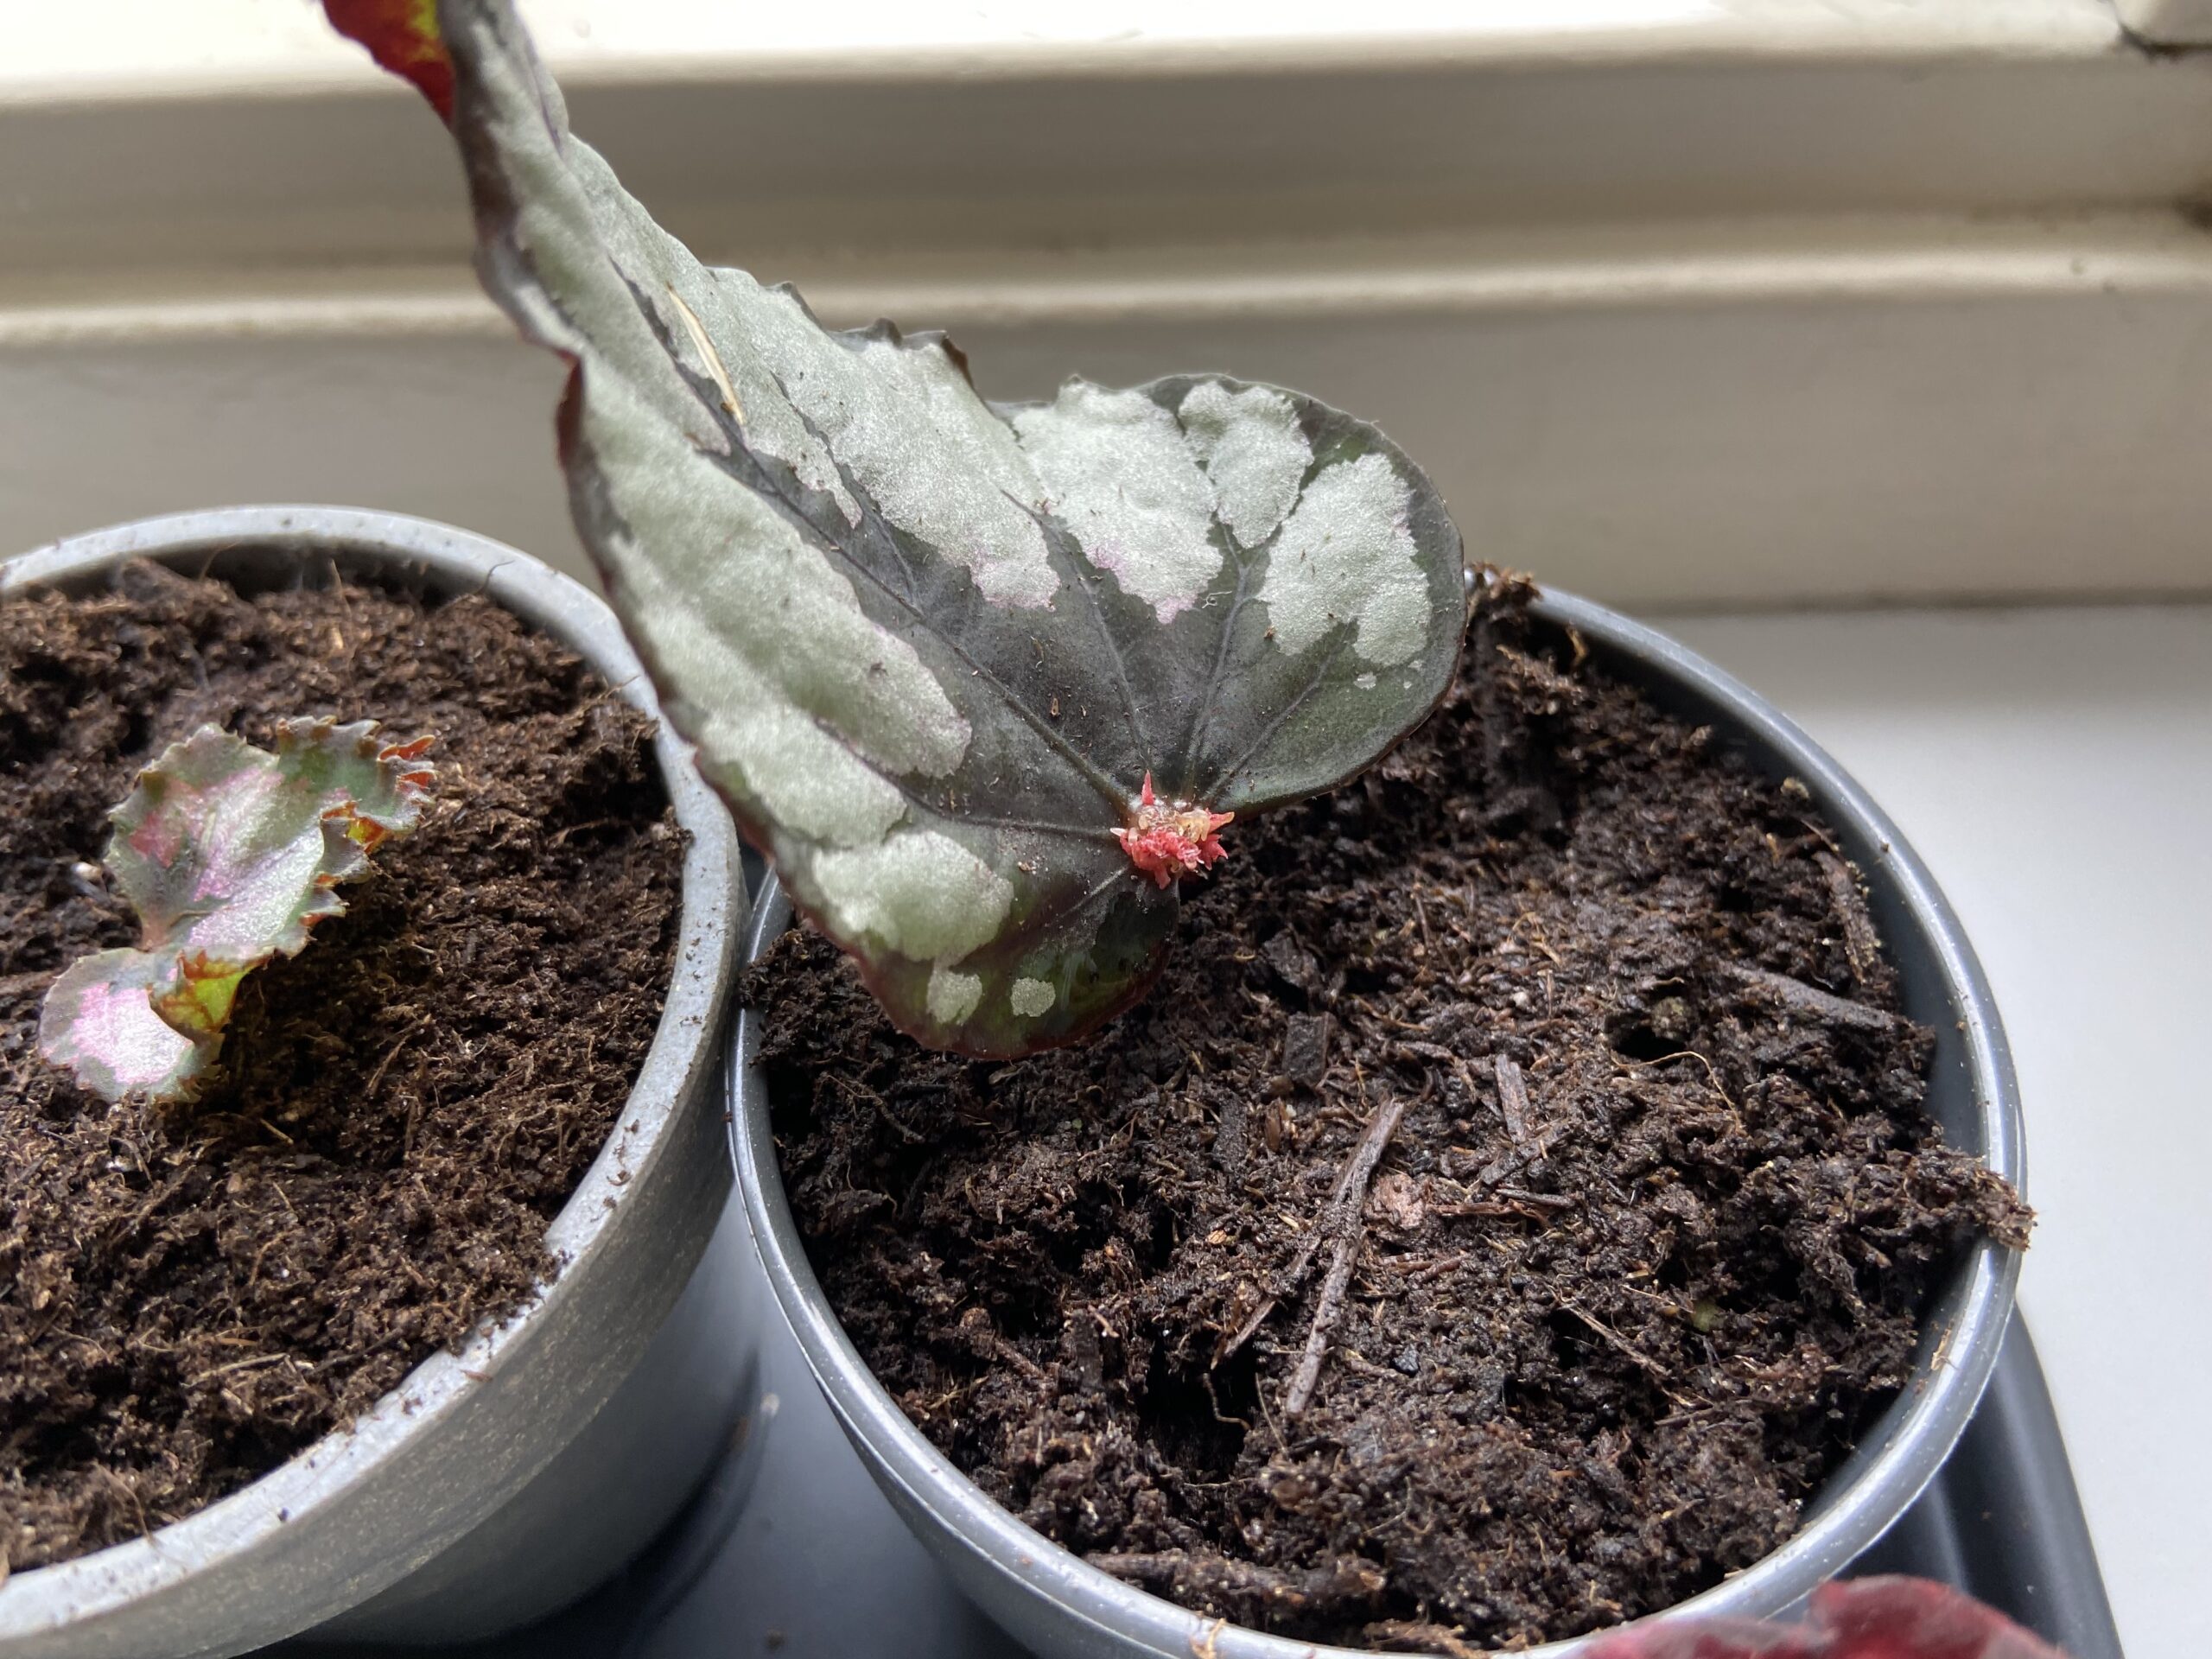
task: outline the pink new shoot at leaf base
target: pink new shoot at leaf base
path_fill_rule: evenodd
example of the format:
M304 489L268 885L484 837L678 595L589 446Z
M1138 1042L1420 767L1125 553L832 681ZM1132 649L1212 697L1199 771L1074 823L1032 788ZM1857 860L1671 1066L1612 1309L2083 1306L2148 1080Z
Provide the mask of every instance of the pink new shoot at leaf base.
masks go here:
M1157 799L1151 774L1147 772L1128 825L1111 831L1139 870L1152 877L1158 887L1165 889L1184 874L1201 874L1227 855L1217 832L1234 820L1234 813L1217 813L1185 803L1166 803Z

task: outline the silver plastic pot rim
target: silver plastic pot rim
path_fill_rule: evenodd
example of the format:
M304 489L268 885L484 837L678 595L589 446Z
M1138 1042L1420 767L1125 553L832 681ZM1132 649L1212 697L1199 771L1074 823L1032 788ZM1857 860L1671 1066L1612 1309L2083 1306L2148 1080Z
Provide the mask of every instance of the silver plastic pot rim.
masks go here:
M1084 1632L1089 1650L1224 1659L1351 1659L1357 1650L1319 1646L1207 1619L1105 1573L1030 1529L976 1488L912 1424L863 1362L831 1310L804 1251L777 1167L766 1088L753 1065L759 1023L741 1007L732 1050L734 1155L739 1185L773 1290L833 1410L871 1468L935 1551L964 1553L979 1601L1050 1601L1060 1629ZM1799 779L1867 880L1894 956L1923 950L1940 983L1941 1004L1912 1010L1937 1033L1936 1071L1955 1067L1971 1092L1978 1148L1992 1169L2024 1190L2024 1144L2016 1078L1993 999L1971 947L1932 878L1880 807L1796 726L1750 689L1663 634L1590 601L1548 589L1534 607L1539 619L1567 629L1662 704L1710 721L1764 770ZM1818 1496L1796 1533L1778 1549L1700 1594L1654 1616L1766 1618L1784 1613L1864 1552L1904 1513L1948 1457L1986 1386L2016 1294L2019 1255L1985 1239L1968 1249L1929 1311L1912 1380ZM791 923L791 905L772 877L758 899L745 948L756 959ZM1526 1649L1525 1659L1569 1659L1605 1631Z
M735 833L725 810L696 774L687 748L663 725L656 753L679 826L686 832L677 955L656 1036L609 1140L548 1230L546 1242L563 1269L522 1311L423 1363L351 1427L335 1431L240 1491L143 1537L64 1562L16 1573L0 1584L0 1649L124 1617L136 1603L185 1592L283 1535L315 1529L320 1511L343 1505L392 1453L420 1445L488 1389L549 1322L560 1323L611 1291L600 1268L647 1185L669 1177L686 1101L698 1098L702 1065L720 1073L720 1017L733 974L744 888ZM658 718L651 687L611 611L577 583L520 551L462 530L400 514L319 506L266 505L219 509L141 520L84 534L0 563L0 594L83 583L124 560L141 556L188 569L263 546L327 555L333 563L391 565L421 575L435 592L480 592L582 654L630 703ZM329 1602L312 1612L245 1602L231 1607L232 1627L261 1630L256 1646L346 1610L404 1576L416 1562L381 1558L327 1567ZM558 1446L486 1474L472 1507L489 1516ZM652 1291L664 1312L690 1272L688 1261ZM695 1245L702 1244L720 1206L712 1200L697 1208ZM385 1506L382 1517L396 1534L410 1523ZM575 1401L545 1414L550 1420L594 1402ZM457 1516L439 1547L468 1530ZM237 1651L226 1642L193 1651Z

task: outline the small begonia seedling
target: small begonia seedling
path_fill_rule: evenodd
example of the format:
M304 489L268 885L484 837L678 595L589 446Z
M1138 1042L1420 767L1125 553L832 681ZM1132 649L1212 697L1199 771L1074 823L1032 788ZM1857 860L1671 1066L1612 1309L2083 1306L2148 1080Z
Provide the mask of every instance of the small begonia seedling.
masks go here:
M137 912L143 933L137 947L103 950L71 965L51 987L41 1012L41 1052L104 1098L188 1099L218 1052L241 979L277 954L297 955L317 922L345 911L335 886L363 874L378 844L413 830L432 770L420 759L433 740L381 746L374 721L340 725L327 719L282 721L272 753L211 725L171 746L138 775L130 796L110 815L115 830L104 861L118 890Z
M1827 1582L1813 1590L1802 1623L1767 1623L1738 1619L1670 1618L1599 1638L1590 1650L1589 1659L2065 1659L2063 1655L1999 1613L1947 1585L1914 1578L1891 1576Z
M895 1022L930 1046L1013 1056L1076 1038L1137 999L1158 972L1178 916L1179 887L1233 850L1218 834L1232 820L1333 787L1361 772L1433 708L1449 683L1465 621L1459 538L1429 480L1376 429L1305 396L1212 375L1179 375L1124 391L1071 380L1049 404L996 405L976 393L963 356L941 334L826 331L792 290L701 264L569 130L564 105L506 0L325 0L332 22L422 90L453 129L474 202L479 276L524 334L571 366L556 424L575 519L673 723L803 911L851 954Z

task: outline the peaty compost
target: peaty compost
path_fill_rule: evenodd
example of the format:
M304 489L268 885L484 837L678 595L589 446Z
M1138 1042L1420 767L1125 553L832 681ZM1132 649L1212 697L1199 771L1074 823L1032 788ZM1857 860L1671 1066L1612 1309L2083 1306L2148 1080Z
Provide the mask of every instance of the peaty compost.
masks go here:
M789 934L752 976L784 1173L815 1269L860 1352L920 1428L998 1502L1103 1568L1205 1614L1310 1640L1456 1652L1559 1638L1665 1607L1768 1554L1910 1370L1921 1309L1944 1266L1974 1234L2023 1244L2030 1216L2009 1187L1943 1142L1923 1107L1930 1036L1904 1019L1857 880L1796 785L1770 782L1532 623L1509 595L1478 610L1459 683L1429 724L1352 786L1232 830L1231 855L1189 899L1167 969L1149 999L1088 1046L1003 1064L925 1052L890 1028L838 954L812 933Z
M226 586L137 564L100 595L0 601L0 1571L32 1567L138 1535L239 1487L367 1408L425 1357L523 1302L555 1270L543 1232L603 1143L652 1039L674 955L683 849L654 765L651 726L569 652L480 596L434 605L378 586L241 596ZM420 830L385 846L298 958L276 960L245 980L213 1081L188 1107L108 1107L41 1060L35 1031L45 988L72 959L137 938L136 921L95 868L107 842L106 813L162 747L209 721L265 744L283 715L378 718L394 740L434 732L436 779Z

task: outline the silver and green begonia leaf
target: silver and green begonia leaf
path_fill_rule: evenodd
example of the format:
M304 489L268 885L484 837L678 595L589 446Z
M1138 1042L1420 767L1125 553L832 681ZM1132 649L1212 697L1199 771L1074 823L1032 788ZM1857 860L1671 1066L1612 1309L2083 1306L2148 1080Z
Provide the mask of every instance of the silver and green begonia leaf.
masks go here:
M1177 890L1138 869L1121 842L1149 777L1161 798L1242 816L1328 789L1359 772L1428 712L1449 683L1465 621L1459 538L1427 479L1376 429L1301 395L1211 375L1179 375L1123 391L1071 380L1050 404L1000 406L977 394L963 357L942 335L823 329L794 291L701 264L625 192L603 158L570 133L563 103L505 0L446 0L436 42L349 29L449 108L475 208L480 276L526 335L572 365L557 425L575 517L667 713L804 912L852 954L895 1021L925 1044L985 1055L1014 1055L1073 1039L1132 1002L1156 974L1178 912Z

